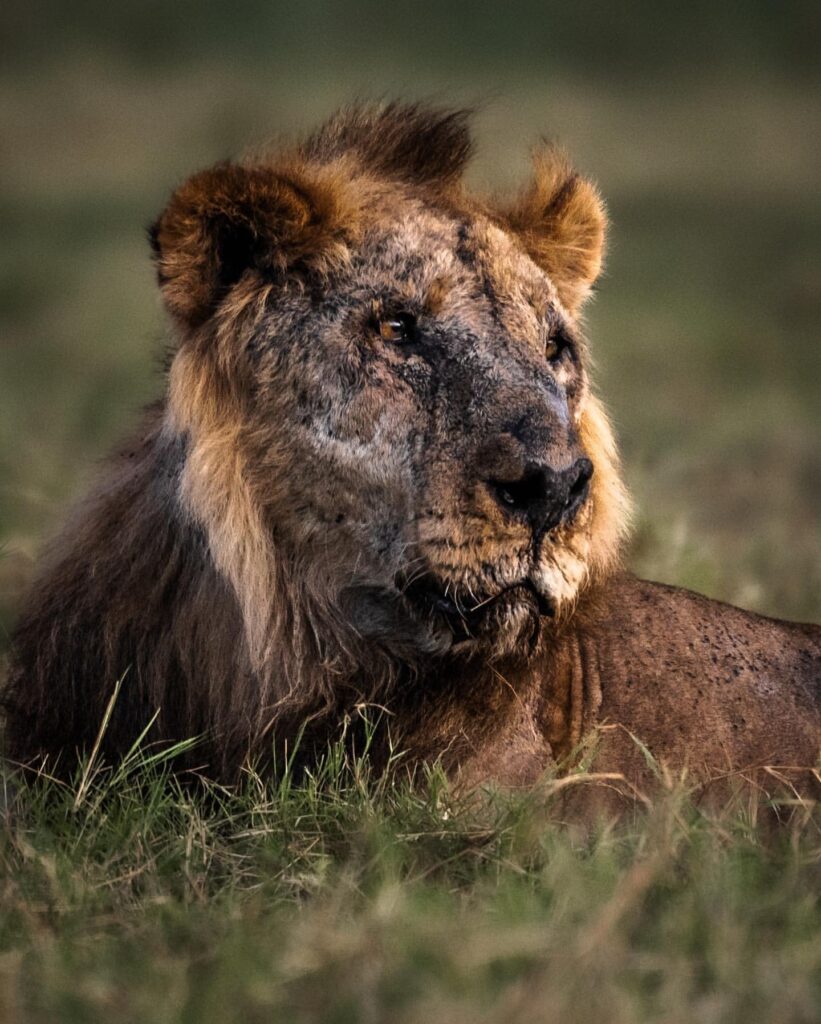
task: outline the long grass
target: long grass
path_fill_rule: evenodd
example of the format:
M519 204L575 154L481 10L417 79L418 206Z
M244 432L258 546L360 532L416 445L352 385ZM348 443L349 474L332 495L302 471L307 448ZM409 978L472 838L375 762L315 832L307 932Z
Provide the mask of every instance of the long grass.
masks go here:
M480 799L456 797L435 765L413 782L397 771L373 778L366 755L352 756L338 743L299 781L287 769L273 782L250 772L235 790L171 775L164 757L135 751L118 767L85 763L72 785L39 776L6 778L4 826L0 843L0 1020L34 1022L394 1021L398 1022L627 1021L816 1021L821 1010L821 916L818 909L820 820L806 806L775 833L762 824L757 801L748 794L716 813L697 808L683 785L672 785L616 824L602 820L585 826L564 822L554 779L527 793L485 792Z

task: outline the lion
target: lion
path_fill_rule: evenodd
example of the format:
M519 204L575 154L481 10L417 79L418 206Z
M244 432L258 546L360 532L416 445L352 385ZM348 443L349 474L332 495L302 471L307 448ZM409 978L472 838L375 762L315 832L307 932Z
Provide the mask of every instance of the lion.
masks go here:
M380 707L394 745L413 766L438 759L458 785L528 786L549 771L568 770L589 735L600 732L597 768L638 785L648 772L642 744L669 768L706 779L768 766L812 766L818 757L821 628L767 619L676 588L635 579L622 566L630 510L611 426L591 384L581 311L602 266L607 216L598 190L553 146L536 150L532 181L513 199L478 195L462 182L472 147L468 112L394 103L344 109L309 138L266 156L215 165L179 186L149 233L161 292L174 330L165 397L147 411L136 436L116 453L47 553L16 628L4 694L6 754L13 762L69 772L92 747L115 759L144 734L148 744L199 738L186 763L219 780L236 782L246 765L274 766L275 752L299 742L307 757L364 707Z

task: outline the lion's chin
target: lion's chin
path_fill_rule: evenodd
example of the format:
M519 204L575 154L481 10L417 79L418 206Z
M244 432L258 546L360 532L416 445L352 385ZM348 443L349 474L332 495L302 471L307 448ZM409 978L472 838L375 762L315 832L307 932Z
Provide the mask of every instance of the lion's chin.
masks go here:
M494 660L515 655L527 658L534 648L540 633L542 618L553 614L553 605L538 593L532 584L523 582L481 602L474 602L469 606L429 583L400 590L364 585L345 588L339 602L348 624L359 639L378 646L396 660L410 664L451 654L466 657L482 656Z
M531 653L538 639L543 615L553 617L555 609L553 603L537 590L532 582L525 580L480 601L464 599L449 595L442 589L429 583L418 584L404 591L404 597L412 616L449 633L451 650L465 655L479 653L495 658L504 657L517 653L526 656Z

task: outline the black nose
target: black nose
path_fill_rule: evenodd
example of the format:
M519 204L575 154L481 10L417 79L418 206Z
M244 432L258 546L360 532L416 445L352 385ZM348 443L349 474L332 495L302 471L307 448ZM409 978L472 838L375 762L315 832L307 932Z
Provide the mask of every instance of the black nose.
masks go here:
M580 458L567 469L556 470L544 465L530 464L518 480L491 479L486 482L489 490L505 514L513 518L525 519L534 531L540 533L551 529L574 514L586 498L593 471L592 462L586 458Z

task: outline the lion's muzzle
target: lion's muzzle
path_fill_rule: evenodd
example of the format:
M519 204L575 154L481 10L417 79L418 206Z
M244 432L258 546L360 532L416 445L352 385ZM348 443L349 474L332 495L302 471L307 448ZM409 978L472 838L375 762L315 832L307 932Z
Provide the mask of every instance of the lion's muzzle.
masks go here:
M506 518L525 520L536 536L540 536L572 517L585 500L593 472L593 464L587 457L579 457L568 468L556 469L546 464L531 463L526 466L523 474L515 479L491 478L485 481L485 485Z

